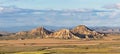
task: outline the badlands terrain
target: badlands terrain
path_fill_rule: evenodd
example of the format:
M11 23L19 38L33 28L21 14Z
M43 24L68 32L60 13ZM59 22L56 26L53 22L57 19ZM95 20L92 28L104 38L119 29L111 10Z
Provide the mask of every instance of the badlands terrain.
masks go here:
M0 54L120 54L120 34L116 33L118 34L113 33L115 34L108 33L106 34L107 33L97 32L95 31L90 29L84 25L79 25L72 29L63 29L65 28L55 31L50 31L43 27L39 27L29 31L23 31L15 33L13 33L7 36L2 36L1 34L0 41Z

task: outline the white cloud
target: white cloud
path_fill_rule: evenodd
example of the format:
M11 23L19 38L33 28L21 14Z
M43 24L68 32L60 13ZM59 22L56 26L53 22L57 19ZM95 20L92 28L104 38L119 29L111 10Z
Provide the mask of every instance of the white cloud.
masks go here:
M3 7L0 7L0 12L1 12L5 9Z
M20 8L12 7L8 7L0 6L0 13L4 13L15 12L21 11Z
M105 5L104 8L111 9L120 9L120 3L116 3L116 4Z
M118 15L118 12L112 12L110 16L110 18L113 18Z

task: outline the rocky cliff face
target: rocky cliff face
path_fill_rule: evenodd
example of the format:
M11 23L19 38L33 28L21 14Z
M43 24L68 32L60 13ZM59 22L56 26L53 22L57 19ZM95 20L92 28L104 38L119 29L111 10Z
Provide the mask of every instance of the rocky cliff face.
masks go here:
M80 39L80 38L74 35L70 30L66 29L62 29L60 30L55 32L51 34L50 33L50 37L54 38L65 39Z
M81 38L96 38L94 39L100 38L104 35L102 34L97 32L90 29L84 25L80 25L76 27L71 30L73 32L71 33L75 33L73 34Z

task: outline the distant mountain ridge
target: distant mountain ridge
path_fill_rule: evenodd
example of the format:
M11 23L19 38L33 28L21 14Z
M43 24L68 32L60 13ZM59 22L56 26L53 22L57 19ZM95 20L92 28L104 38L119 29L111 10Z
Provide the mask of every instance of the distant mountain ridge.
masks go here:
M93 27L90 29L92 29L99 32L106 33L114 33L112 34L119 33L120 35L120 27Z
M17 32L23 31L27 31L33 29L37 27L40 27L38 26L16 26L18 27L14 26L16 27L0 27L0 32L14 33ZM88 26L89 28L95 31L103 33L120 33L120 27L109 27L105 26L107 27L101 26ZM42 27L49 29L47 30L53 31L58 30L64 28L69 29L71 29L76 26L67 27L65 26L49 26L47 25ZM13 28L14 28L14 29L13 30Z

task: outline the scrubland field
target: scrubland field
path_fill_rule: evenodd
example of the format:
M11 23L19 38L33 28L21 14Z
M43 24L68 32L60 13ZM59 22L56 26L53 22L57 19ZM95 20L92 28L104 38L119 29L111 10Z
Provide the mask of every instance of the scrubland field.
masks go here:
M0 40L0 54L120 54L120 37L119 33L118 35L113 35L109 34L111 35L107 35L107 37L102 38L104 39L98 40L73 40L75 39L70 40L56 39L33 39L17 40Z

